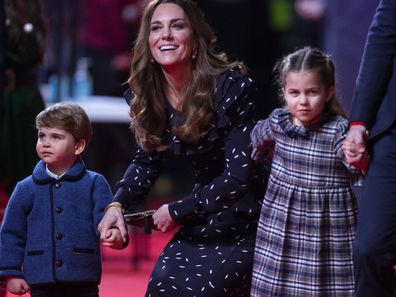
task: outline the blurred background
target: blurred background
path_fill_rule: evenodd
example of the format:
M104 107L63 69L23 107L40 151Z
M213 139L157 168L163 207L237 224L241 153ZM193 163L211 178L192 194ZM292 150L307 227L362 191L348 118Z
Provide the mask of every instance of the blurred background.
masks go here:
M9 127L1 124L1 120L11 116L7 103L11 81L5 73L15 65L9 62L9 52L14 50L9 33L13 26L12 17L14 12L22 14L16 17L16 23L22 26L25 33L33 32L40 42L42 37L39 28L46 36L41 59L23 66L34 74L29 83L34 82L39 88L44 106L57 102L73 100L81 104L91 118L94 132L92 142L84 159L88 168L101 173L107 178L113 189L132 159L135 145L129 126L128 107L122 96L127 87L125 83L129 75L130 53L138 28L142 10L147 1L139 0L0 0L0 85L1 91L0 108L0 157L14 164L13 158L23 159L35 155L35 147L18 141L10 143L11 135L20 135L22 127L11 132ZM259 93L257 105L259 117L266 117L279 103L276 89L273 83L272 69L276 60L285 54L304 46L318 47L330 55L336 66L336 90L343 106L348 113L365 40L378 0L197 0L218 38L218 50L226 52L230 58L244 61L257 82ZM167 199L173 200L186 194L191 190L193 183L190 165L167 154L163 172L157 181L146 205L141 208L154 207ZM14 184L0 159L0 206L4 208ZM136 269L140 260L149 258L149 239L140 240L141 251L135 249L131 262ZM33 123L26 117L17 113L13 115L18 122L25 121L34 134ZM26 165L18 178L32 174L33 165ZM15 43L29 51L31 43L19 40ZM36 105L26 108L30 113L41 104L38 100ZM15 150L22 146L26 151L18 156ZM13 71L18 76L21 68L16 67ZM10 87L18 89L18 82ZM35 6L41 4L40 11Z

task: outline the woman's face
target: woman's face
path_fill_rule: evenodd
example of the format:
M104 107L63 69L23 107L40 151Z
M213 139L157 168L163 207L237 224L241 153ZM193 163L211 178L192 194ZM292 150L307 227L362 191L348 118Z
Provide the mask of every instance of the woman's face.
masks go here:
M150 51L154 60L164 68L172 68L176 67L180 68L185 67L191 67L192 61L192 56L195 45L194 36L189 20L181 7L172 3L166 3L164 4L160 4L155 10L152 17L150 25L149 42Z

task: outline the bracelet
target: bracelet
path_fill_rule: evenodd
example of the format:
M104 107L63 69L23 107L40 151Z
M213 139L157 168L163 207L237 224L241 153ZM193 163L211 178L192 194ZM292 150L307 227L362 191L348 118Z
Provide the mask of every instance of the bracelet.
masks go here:
M117 202L112 202L106 206L104 210L105 213L109 208L114 207L116 207L120 209L122 214L126 213L125 212L125 211L121 203Z

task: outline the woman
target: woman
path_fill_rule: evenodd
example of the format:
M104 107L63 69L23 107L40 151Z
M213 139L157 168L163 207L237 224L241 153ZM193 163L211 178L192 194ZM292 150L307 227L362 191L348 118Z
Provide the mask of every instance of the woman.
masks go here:
M155 0L150 2L144 11L140 31L135 44L129 82L132 91L126 94L130 104L131 124L138 146L135 157L118 186L116 194L99 226L104 245L109 227L116 225L125 237L126 232L122 214L124 210L133 207L142 201L150 189L159 173L162 153L170 149L175 155L190 161L194 168L196 185L191 194L176 202L162 205L153 216L154 225L164 233L180 225L179 230L166 246L153 271L148 286L146 296L245 296L249 295L255 236L261 199L265 187L261 175L254 172L253 164L250 158L249 133L255 123L253 98L255 91L253 81L244 71L243 65L239 63L228 63L225 55L214 53L214 35L195 3L190 0Z

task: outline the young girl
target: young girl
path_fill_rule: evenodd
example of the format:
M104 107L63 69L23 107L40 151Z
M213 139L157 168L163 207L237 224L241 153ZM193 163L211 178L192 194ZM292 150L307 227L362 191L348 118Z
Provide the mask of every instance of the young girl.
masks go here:
M256 242L251 296L291 296L295 297L320 296L352 296L354 286L352 256L352 242L354 237L357 205L351 186L351 179L359 175L359 171L346 163L342 148L348 125L348 121L336 99L334 85L334 65L328 56L318 50L307 47L286 56L275 68L285 103L285 107L273 111L269 118L258 122L250 134L253 147L252 158L257 161L266 153L273 149L273 159L270 177L261 212Z

